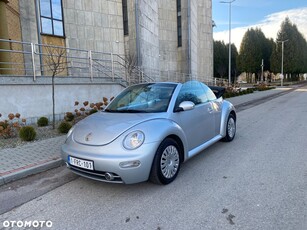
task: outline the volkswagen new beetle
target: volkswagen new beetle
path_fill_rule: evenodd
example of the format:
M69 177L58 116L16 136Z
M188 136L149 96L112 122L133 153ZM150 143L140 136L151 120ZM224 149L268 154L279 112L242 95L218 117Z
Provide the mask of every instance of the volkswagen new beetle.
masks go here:
M178 174L181 164L214 143L220 140L230 141L234 139L236 131L236 114L234 106L222 98L224 88L210 87L198 81L190 81L185 83L147 83L130 86L113 99L104 111L89 116L75 125L69 132L66 140L62 147L62 157L68 168L78 175L97 180L106 182L130 184L149 180L159 184L167 184L173 181Z

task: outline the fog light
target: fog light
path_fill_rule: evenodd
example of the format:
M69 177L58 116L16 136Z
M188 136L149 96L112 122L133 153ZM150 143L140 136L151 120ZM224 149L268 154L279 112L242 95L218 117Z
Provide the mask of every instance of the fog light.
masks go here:
M107 172L106 174L105 172L105 176L106 180L111 181L115 180L114 179L114 177L112 173Z
M141 162L137 160L138 161L130 161L122 162L118 165L122 168L129 168L138 167L141 163Z

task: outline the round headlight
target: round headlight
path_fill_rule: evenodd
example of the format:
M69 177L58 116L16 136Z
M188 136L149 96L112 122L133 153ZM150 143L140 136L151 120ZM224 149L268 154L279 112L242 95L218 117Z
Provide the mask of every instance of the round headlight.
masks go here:
M144 133L140 131L135 131L130 133L124 138L123 145L125 148L130 150L135 149L139 147L143 144L145 137Z

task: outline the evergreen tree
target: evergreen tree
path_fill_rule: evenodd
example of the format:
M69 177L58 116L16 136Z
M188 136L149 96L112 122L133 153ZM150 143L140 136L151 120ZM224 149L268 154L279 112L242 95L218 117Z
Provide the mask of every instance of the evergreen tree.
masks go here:
M296 25L291 23L290 19L288 17L281 23L281 28L277 35L276 43L275 43L271 57L272 69L275 72L281 72L282 43L284 43L284 54L283 52L284 60L284 70L284 74L293 74L293 80L297 79L299 73L307 72L307 44L305 39L301 33L298 30Z
M229 44L225 44L224 42L220 41L214 41L214 75L215 77L228 79L229 67ZM237 73L236 61L238 54L237 48L233 43L231 46L231 73L232 83Z
M237 66L237 62L238 52L236 46L233 44L231 44L231 78L232 80L230 81L234 82L235 78L236 77L238 73ZM229 63L227 66L227 73L228 71ZM229 52L228 50L228 57L229 56ZM229 57L227 58L227 59L228 61ZM227 46L228 48L228 43Z
M226 78L228 69L227 64L228 66L228 50L224 42L220 41L214 41L214 76L220 78Z
M256 73L260 76L261 67L262 59L264 60L264 70L269 70L270 66L270 59L272 48L272 41L268 40L260 29L258 28L255 29L251 28L245 34L242 40L240 48L240 52L238 56L237 61L238 69L242 72L246 72L250 74Z

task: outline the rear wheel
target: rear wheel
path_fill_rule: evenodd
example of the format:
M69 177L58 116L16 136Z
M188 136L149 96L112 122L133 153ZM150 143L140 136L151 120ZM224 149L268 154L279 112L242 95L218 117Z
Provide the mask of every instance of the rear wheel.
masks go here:
M233 114L229 114L229 115L226 127L226 135L223 139L223 141L228 142L232 141L234 139L236 132L236 120L234 115Z
M180 148L176 141L170 138L167 138L162 142L157 150L156 154L154 158L150 175L150 181L157 184L163 184L165 185L170 183L175 180L178 174L180 167Z

